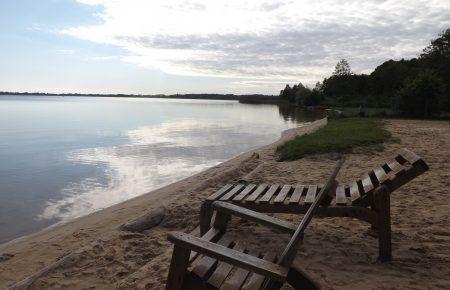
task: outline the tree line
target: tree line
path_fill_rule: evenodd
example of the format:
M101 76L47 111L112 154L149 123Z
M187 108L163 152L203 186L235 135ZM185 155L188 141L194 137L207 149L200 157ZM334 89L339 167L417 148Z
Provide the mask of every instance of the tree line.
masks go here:
M424 49L418 57L413 59L389 60L380 65L370 74L356 74L352 72L349 64L344 58L338 62L331 76L316 84L314 88L310 88L300 83L291 87L287 85L280 93L280 98L291 103L301 106L327 106L350 107L380 107L391 108L394 113L398 115L416 117L435 117L444 112L450 112L450 29L446 29Z

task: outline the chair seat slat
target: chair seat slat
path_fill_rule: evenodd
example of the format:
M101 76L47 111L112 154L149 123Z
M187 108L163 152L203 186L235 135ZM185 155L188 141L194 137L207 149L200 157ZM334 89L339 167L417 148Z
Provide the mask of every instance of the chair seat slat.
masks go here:
M272 185L266 193L260 198L259 203L269 203L272 197L276 192L279 188L279 185L275 185L277 184L273 185Z
M252 275L248 278L248 282L242 287L242 290L259 290L261 287L265 279L263 275L252 273ZM274 252L269 252L264 255L263 260L267 260L268 261L273 262L276 260L276 256Z
M199 277L201 278L205 278L213 269L213 267L217 264L217 260L211 257L206 256L202 256L204 257L199 258L199 260L195 265L192 271L194 273ZM225 235L216 243L218 244L227 247L232 243L232 239L229 236Z
M368 174L364 174L362 178L361 178L364 194L366 194L373 190L374 188L374 186Z
M339 205L346 205L347 203L347 199L345 195L345 187L341 185L337 187L336 192L336 204Z
M267 184L260 184L257 189L250 195L244 201L253 202L265 191L268 186Z
M226 201L230 199L238 193L244 188L245 184L241 183L235 185L233 189L232 189L221 197L220 196L219 200L224 201Z
M219 262L217 267L213 274L209 277L208 281L208 285L209 284L216 288L219 288L223 283L231 271L233 267L232 265L224 262ZM242 243L238 242L237 242L233 249L240 252L244 252L245 248L245 247Z
M303 193L305 186L301 185L297 185L294 190L294 191L291 196L289 202L289 204L298 204Z
M279 204L283 203L286 198L288 194L291 189L291 185L284 185L276 197L275 196L274 203Z
M232 184L227 184L220 189L208 197L207 198L208 201L212 201L217 199L219 198L230 190L233 186Z
M318 187L317 185L309 185L306 195L304 203L305 202L307 204L312 204L314 202L316 195Z
M350 185L350 192L351 200L352 202L359 198L360 198L360 193L358 185L356 181Z
M254 189L258 186L254 184L248 184L245 189L238 194L238 195L233 198L233 202L234 201L238 202L242 200L254 190Z
M374 173L377 179L379 184L384 184L388 179L387 175L383 168L381 166L374 168Z

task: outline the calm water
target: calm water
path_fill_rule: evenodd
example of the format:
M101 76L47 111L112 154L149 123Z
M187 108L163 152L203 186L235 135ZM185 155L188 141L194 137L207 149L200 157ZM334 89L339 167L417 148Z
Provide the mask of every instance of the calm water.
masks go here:
M118 98L32 97L0 96L0 243L38 230L57 222L71 219L123 201L176 181L212 166L241 153L276 140L282 130L293 127L307 119L272 105L247 105L232 101L140 99Z

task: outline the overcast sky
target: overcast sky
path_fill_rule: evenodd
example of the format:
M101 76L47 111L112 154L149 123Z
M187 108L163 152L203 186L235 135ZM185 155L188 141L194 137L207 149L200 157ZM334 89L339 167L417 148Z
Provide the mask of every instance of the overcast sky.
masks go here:
M311 85L329 75L339 59L346 57L355 73L370 73L376 66L389 59L411 58L417 56L425 46L443 30L450 27L450 0L374 0L370 1L352 0L279 1L201 0L0 0L0 90L63 92L126 93L190 93L197 92L220 93L255 93L276 94L288 83L302 82Z

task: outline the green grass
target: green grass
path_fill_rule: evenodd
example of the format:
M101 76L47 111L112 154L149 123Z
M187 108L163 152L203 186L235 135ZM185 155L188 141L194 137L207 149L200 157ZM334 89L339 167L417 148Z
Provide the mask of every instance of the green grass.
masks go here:
M327 153L338 152L336 153L349 152L356 147L363 147L370 150L382 150L384 141L391 139L391 133L384 129L382 121L378 119L366 118L347 118L345 119L331 120L328 125L310 134L299 136L292 140L288 141L276 149L280 156L280 160L293 160L298 159L310 154Z

